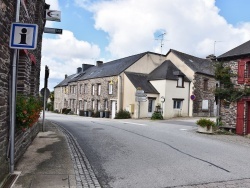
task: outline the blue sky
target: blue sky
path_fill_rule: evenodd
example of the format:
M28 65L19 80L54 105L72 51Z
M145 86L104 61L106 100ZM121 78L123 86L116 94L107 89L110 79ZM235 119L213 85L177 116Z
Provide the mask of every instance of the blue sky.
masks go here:
M215 55L219 55L249 40L250 38L250 15L247 10L250 6L250 0L153 0L155 1L147 0L46 0L47 3L51 5L50 10L60 10L62 17L61 22L55 22L47 21L47 27L59 28L63 28L63 35L44 34L43 41L41 83L43 87L44 71L45 64L50 68L49 89L52 91L54 86L64 79L65 74L69 75L75 73L77 67L84 63L93 64L98 60L108 61L147 51L149 51L166 54L170 48L195 56L204 58L215 51ZM162 50L160 47L160 41L158 35L165 33ZM213 42L217 40L215 48Z

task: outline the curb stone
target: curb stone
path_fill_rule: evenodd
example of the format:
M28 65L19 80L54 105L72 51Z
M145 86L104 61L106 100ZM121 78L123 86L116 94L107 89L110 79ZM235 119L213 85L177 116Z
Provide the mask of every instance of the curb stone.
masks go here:
M78 143L74 138L71 133L61 126L53 122L52 123L56 125L59 130L64 134L67 140L68 145L70 150L72 160L74 165L74 169L76 176L76 180L77 188L101 188L101 186L95 175L93 170L86 156Z

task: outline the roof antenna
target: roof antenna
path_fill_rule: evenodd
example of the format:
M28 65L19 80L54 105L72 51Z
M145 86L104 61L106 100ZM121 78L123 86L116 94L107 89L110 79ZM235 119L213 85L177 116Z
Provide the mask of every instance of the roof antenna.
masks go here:
M164 36L167 34L165 32L161 34L157 37L161 39L157 39L155 40L160 40L161 42L161 48L160 59L160 63L162 60L162 48L164 44L163 42L164 40Z

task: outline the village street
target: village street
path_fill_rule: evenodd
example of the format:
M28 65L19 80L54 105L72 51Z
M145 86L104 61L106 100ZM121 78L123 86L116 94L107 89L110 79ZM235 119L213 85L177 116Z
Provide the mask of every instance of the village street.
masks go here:
M69 132L76 140L88 159L98 180L102 187L111 187L118 188L131 187L135 188L181 187L229 187L237 187L240 183L242 188L249 186L250 170L249 155L250 157L250 139L238 136L218 135L206 135L197 133L196 130L195 120L189 118L158 121L154 121L143 119L114 120L103 118L97 118L81 117L74 115L63 115L51 113L46 113L46 119L55 123ZM212 182L213 186L209 186Z

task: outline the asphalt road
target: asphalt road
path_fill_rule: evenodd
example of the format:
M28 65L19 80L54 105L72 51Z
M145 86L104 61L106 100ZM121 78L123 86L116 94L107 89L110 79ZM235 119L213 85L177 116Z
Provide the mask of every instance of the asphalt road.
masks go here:
M161 121L139 120L114 120L103 118L95 118L81 117L73 115L63 115L46 113L46 119L56 122L65 128L74 135L93 168L96 175L102 187L123 188L127 187L132 188L156 188L198 184L233 180L246 178L250 178L250 148L244 145L213 139L213 136L206 136L202 134L196 133L196 125L191 121Z

